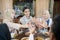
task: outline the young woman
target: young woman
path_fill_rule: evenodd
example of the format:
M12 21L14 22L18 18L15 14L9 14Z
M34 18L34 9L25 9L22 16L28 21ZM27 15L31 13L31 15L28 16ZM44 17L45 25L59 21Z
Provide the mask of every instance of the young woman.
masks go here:
M19 22L24 25L28 23L32 18L32 16L30 16L30 8L28 7L24 7L23 10L24 15L22 18L21 17Z
M36 23L38 28L38 32L43 34L47 33L45 34L48 34L49 28L50 26L51 28L52 20L50 17L50 15L48 11L46 10L44 10L42 14L42 17L38 19L38 21Z
M52 18L51 18L48 10L44 10L42 14L42 19L47 23L48 27L51 27L52 23Z

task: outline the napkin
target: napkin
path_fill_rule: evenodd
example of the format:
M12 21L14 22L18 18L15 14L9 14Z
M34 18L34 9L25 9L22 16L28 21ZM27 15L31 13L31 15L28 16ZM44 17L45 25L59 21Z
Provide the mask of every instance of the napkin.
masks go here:
M34 40L34 34L30 34L29 36L29 40Z

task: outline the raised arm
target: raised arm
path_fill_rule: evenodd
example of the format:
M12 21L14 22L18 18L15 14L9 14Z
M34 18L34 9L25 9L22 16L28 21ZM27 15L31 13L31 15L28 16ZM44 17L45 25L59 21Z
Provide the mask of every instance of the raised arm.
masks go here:
M21 28L28 28L28 27L27 23L26 25L23 25L11 22L7 20L3 20L3 23L6 23L8 25L9 29L10 27L18 30Z

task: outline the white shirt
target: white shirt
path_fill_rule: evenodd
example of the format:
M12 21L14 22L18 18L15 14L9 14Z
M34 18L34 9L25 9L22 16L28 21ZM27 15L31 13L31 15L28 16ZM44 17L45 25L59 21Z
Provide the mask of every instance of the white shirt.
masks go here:
M31 15L29 19L25 16L22 16L24 17L20 18L19 22L20 22L24 25L28 23L32 18Z
M51 27L52 23L52 19L50 17L49 21L49 25L47 26Z
M49 18L49 25L47 26L51 27L52 23L52 18ZM42 19L43 18L39 18L37 19L41 21Z

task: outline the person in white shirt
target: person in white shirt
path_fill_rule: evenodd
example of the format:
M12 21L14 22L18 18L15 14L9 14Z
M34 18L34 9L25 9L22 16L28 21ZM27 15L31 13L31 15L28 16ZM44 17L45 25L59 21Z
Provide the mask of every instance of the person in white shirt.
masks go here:
M44 33L49 31L52 24L52 19L50 17L49 11L47 10L43 10L42 17L38 19L40 22L41 24L41 21L43 25L44 23L44 26L40 25L42 26L42 30L41 27L37 27L40 28L39 31L40 33L41 31L44 35Z
M30 27L26 30L25 35L29 36L29 40L33 40L34 38L35 27L36 26L31 23L33 18L32 17L31 15L30 17L30 8L28 7L24 7L23 10L24 15L22 18L21 17L19 22L23 25L28 24L29 26L27 27ZM34 26L34 27L33 28L33 26ZM32 37L32 38L31 39L31 37Z
M23 10L24 15L22 18L21 17L19 22L23 25L27 24L32 18L32 16L30 16L30 8L28 7L24 7Z
M48 10L44 10L42 14L42 19L47 22L48 27L51 27L52 23L52 18L51 18Z
M51 18L48 10L44 10L40 19L39 17L38 20L43 21L45 21L46 22L48 27L51 27L52 23L52 18Z
M3 19L3 23L6 23L8 26L10 31L13 29L19 30L21 28L28 28L28 26L27 25L23 25L15 23L13 23L13 18L14 20L15 13L13 9L8 9L3 12L5 12L4 16L5 16Z

